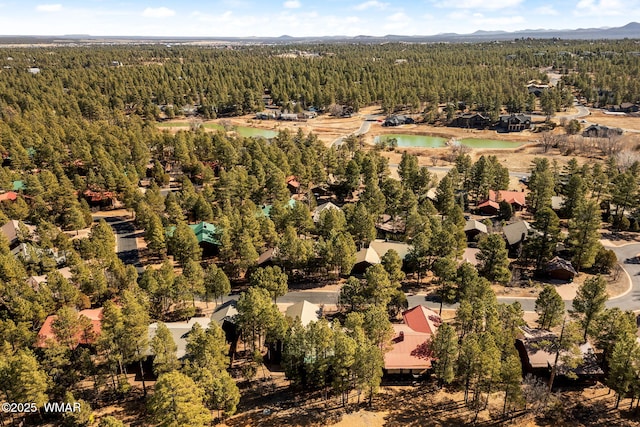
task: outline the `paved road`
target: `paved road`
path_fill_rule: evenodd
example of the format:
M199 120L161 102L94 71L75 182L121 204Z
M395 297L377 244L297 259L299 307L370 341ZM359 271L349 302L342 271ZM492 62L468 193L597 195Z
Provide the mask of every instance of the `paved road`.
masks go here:
M370 121L364 120L361 125L359 129L354 132L353 131L353 135L358 136L366 134L370 129L371 123ZM341 146L346 136L341 136L333 141L331 145L333 147L337 147Z
M618 307L623 310L630 310L635 311L640 310L640 260L638 260L637 255L640 254L640 242L617 247L610 247L616 254L623 268L630 277L632 285L630 292L624 295L611 299L607 301L607 307Z
M112 228L116 236L116 250L120 259L127 265L134 265L137 269L139 273L145 271L139 259L139 253L136 241L136 234L133 220L124 216L107 216L105 217L98 217L94 219L104 219Z

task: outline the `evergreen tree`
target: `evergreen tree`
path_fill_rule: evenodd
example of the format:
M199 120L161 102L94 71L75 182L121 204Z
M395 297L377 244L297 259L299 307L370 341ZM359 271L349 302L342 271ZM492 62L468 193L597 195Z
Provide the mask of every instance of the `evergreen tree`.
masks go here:
M635 334L624 334L614 345L609 364L609 371L607 381L608 386L615 391L617 395L615 408L618 408L621 399L629 396L635 386L637 381L638 369L638 362L640 362L640 349Z
M151 347L154 353L153 366L154 373L158 376L175 370L179 368L180 364L177 358L177 347L169 330L165 324L158 321L155 335L151 341Z
M209 296L212 296L216 302L231 291L230 282L223 270L219 268L213 263L206 268L204 278L205 296L205 300L209 302Z
M438 379L439 384L449 384L454 380L455 374L455 363L457 359L458 351L458 338L453 327L444 322L439 328L431 344L431 350L435 359L434 373Z
M251 285L265 289L269 292L273 299L274 303L276 302L278 297L286 294L288 290L288 276L277 266L269 266L265 268L258 268L251 274L250 281Z
M195 384L194 380L179 372L175 371L160 375L155 386L155 391L149 402L149 409L158 425L164 427L205 427L211 423L211 415L204 405L204 390Z
M587 268L593 265L597 254L599 239L598 230L600 226L600 212L595 201L583 201L575 208L573 217L569 222L569 230L568 241L571 247L573 254L573 264L578 272L583 268Z
M508 255L504 239L499 234L491 234L483 236L479 242L478 247L481 251L476 255L479 262L478 267L478 272L489 280L500 283L508 283L511 278L511 274L509 270L509 264Z
M570 314L579 319L584 332L582 341L586 341L587 335L593 332L594 321L603 311L605 307L605 303L608 298L606 287L606 280L601 276L597 276L588 279L579 287L573 302L573 309Z
M540 327L544 329L549 329L560 324L565 310L565 304L553 285L546 284L540 293L535 303L535 310L539 317L538 318L537 322Z
M177 262L184 266L189 260L196 261L200 259L202 251L199 246L197 238L191 228L185 222L179 222L168 241L167 245L170 253L173 255Z

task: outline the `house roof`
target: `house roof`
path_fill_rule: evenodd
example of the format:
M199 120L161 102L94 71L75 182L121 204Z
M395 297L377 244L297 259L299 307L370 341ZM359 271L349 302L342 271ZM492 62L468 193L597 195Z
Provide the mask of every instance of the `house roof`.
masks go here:
M555 352L550 352L540 347L540 342L553 342L559 337L554 333L546 330L529 328L525 326L521 328L524 337L518 339L523 345L526 351L529 362L532 368L540 368L544 369L551 368L555 362ZM578 346L584 361L582 365L572 370L577 374L602 374L603 372L599 366L592 346L588 341ZM559 356L558 363L559 368L563 365L563 358ZM561 356L569 353L565 351Z
M563 203L564 205L565 197L563 196L552 196L551 199L551 206L552 210L556 211L562 209Z
M567 271L576 276L577 272L573 267L570 261L564 259L556 256L547 263L545 267L545 271L548 272L562 270Z
M217 236L221 233L221 229L215 225L207 222L202 221L195 224L189 224L189 226L192 230L196 236L198 243L205 242L214 245L219 245L221 244ZM171 237L177 227L173 226L167 229L167 235Z
M504 226L503 228L503 232L507 241L509 245L514 245L526 239L526 237L533 228L525 221L520 221Z
M285 315L293 320L299 318L303 326L307 326L309 323L317 321L320 317L321 310L319 306L308 301L304 300L289 306L286 310Z
M389 241L380 239L376 239L370 243L370 248L373 248L381 259L388 251L392 249L396 251L401 259L404 260L411 249L411 246L408 244L403 242Z
M285 178L285 180L286 184L291 186L295 188L298 188L300 185L299 181L298 181L296 176L292 175L291 175ZM295 116L297 119L297 114Z
M0 201L4 201L8 200L10 201L14 201L17 199L18 195L16 192L12 191L10 191L0 194Z
M176 354L179 360L186 355L187 338L193 327L197 322L203 329L207 329L212 319L209 317L195 317L186 322L171 322L165 323L170 332L177 347L177 351ZM157 322L149 325L148 332L149 330L149 341L156 335L158 324ZM153 354L149 348L148 354Z
M466 221L464 228L465 232L469 231L476 230L483 233L487 233L488 232L487 227L486 225L476 220L470 219Z
M480 209L488 207L490 207L496 210L496 211L499 210L499 205L497 202L490 200L486 200L478 205L477 208Z
M321 213L325 210L330 209L341 210L341 208L331 202L327 202L320 205L316 207L312 213L312 218L314 222L318 222L320 219Z
M497 202L504 200L511 204L516 204L520 206L526 206L525 193L518 191L512 191L500 190L496 191L492 190L489 190L489 200Z
M364 262L371 264L377 264L381 263L380 257L376 251L371 247L360 249L356 254L356 260L355 264L358 264Z
M214 245L219 245L220 243L218 236L221 231L218 227L213 224L204 221L194 224L190 224L189 226L194 232L196 236L199 243L205 242Z
M439 315L425 306L419 305L402 313L404 321L404 323L414 331L432 334L434 335L442 321Z
M17 181L13 181L12 186L12 190L14 191L18 191L25 190L26 188L24 181L20 180L15 180Z
M394 333L391 350L384 354L385 369L399 369L426 370L431 368L432 359L429 344L431 337L436 333L437 329L442 322L440 316L426 307L419 305L403 313L404 324L393 324Z
M27 280L32 286L39 285L47 282L48 275L41 275L39 276L30 276ZM73 274L70 267L65 267L57 270L64 278L68 280L72 278Z
M211 320L215 322L221 326L226 321L230 322L234 322L234 317L238 314L237 307L237 300L230 300L217 307L211 316Z
M427 370L431 368L432 364L432 358L430 357L429 342L432 334L414 331L406 325L398 324L393 324L394 333L394 337L391 348L384 356L384 368L388 370L395 369Z
M73 337L76 342L74 348L81 344L91 344L95 343L101 332L101 326L103 307L98 308L81 310L77 313L78 317L83 316L90 320L92 327L93 336L88 337L84 335L84 331L80 331ZM38 334L36 344L37 347L43 348L47 347L47 341L50 340L57 341L53 328L53 324L58 317L57 315L50 315L45 320Z
M0 227L0 232L2 232L10 243L14 242L18 237L20 231L19 226L20 222L17 220L8 220L10 221ZM36 227L32 225L22 223L26 228L30 234L35 233Z

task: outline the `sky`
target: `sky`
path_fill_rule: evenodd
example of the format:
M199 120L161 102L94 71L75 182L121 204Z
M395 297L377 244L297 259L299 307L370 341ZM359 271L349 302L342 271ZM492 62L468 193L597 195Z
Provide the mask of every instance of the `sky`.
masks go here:
M198 37L299 36L363 35L380 36L389 34L406 35L430 35L453 32L463 34L480 30L565 29L621 26L633 21L640 22L640 0L372 0L153 0L113 1L109 0L0 0L0 35L53 35L86 34L97 36L176 36Z

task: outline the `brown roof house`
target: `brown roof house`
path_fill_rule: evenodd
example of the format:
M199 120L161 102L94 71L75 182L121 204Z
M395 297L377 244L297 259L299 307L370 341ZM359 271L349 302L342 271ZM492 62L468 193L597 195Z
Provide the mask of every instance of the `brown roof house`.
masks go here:
M84 317L87 322L88 328L79 331L72 337L71 346L73 350L80 345L91 345L95 344L101 333L102 320L103 314L103 307L98 308L81 310L77 313L79 318ZM57 338L54 331L54 323L58 316L56 315L50 315L45 320L37 336L36 347L45 348L49 346L51 342L57 342Z
M526 197L525 192L500 190L495 191L493 190L489 190L489 195L488 199L478 205L477 209L485 214L491 215L495 215L499 213L499 203L504 200L509 203L514 211L521 211L526 205Z
M566 281L572 281L577 272L573 267L570 261L561 258L556 256L547 263L545 267L545 271L548 276L553 279L561 280Z
M431 369L433 360L431 356L430 343L442 321L438 314L426 307L419 305L403 313L403 324L393 324L394 334L391 344L391 349L384 355L384 368L387 374L407 374L420 375Z
M522 333L521 337L516 340L516 348L520 356L524 372L544 375L550 372L555 363L556 353L553 349L554 342L558 340L558 335L552 332L546 330L529 328L525 326L521 328ZM581 363L575 368L566 367L564 360L571 355L567 352L560 352L558 359L558 375L565 375L571 371L583 379L587 379L591 377L603 376L603 372L599 364L593 347L588 341L579 346L580 355L582 359Z

